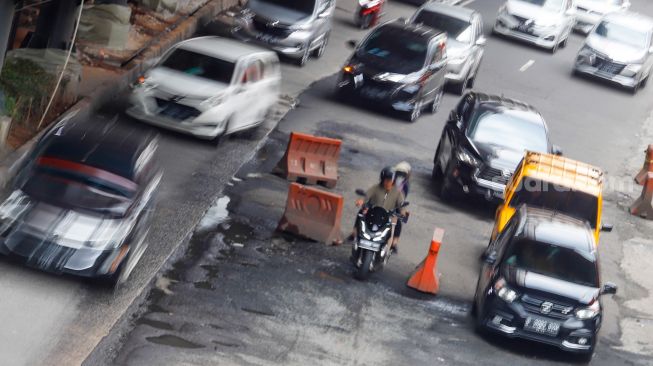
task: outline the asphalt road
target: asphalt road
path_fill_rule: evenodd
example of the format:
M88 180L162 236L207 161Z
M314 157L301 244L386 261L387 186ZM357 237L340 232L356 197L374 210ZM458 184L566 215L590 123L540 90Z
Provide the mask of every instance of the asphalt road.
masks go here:
M188 253L163 276L139 310L140 315L113 330L123 338L102 344L86 364L99 364L110 360L119 365L144 365L152 363L225 364L453 364L556 364L574 361L557 350L524 343L482 338L473 333L468 312L478 272L478 257L489 238L494 207L476 199L449 205L441 203L433 193L429 182L433 154L448 112L459 98L448 94L437 116L424 116L415 124L405 123L383 113L333 101L334 77L322 79L299 97L301 105L286 116L255 158L241 169L227 187L222 203L229 202L229 221L219 224L227 214L222 205L211 211L200 231L192 239ZM641 189L628 184L641 165L642 146L652 138L652 89L646 89L636 96L604 84L571 77L571 66L583 39L575 34L567 47L556 54L491 36L476 86L477 90L521 99L536 106L548 121L553 141L564 149L565 155L601 166L608 172L604 219L617 225L614 232L601 237L602 279L620 284L620 295L605 299L606 313L595 365L652 364L652 299L647 258L653 258L652 226L647 222L630 216L624 211ZM347 260L348 248L328 248L272 234L285 204L286 183L269 173L281 156L289 131L301 131L341 138L344 144L337 190L347 198L343 229L355 214L353 189L373 184L381 166L407 159L415 169L411 197L411 221L404 231L400 256L392 258L390 266L367 283L353 282ZM408 274L426 253L434 225L446 229L438 270L441 274L441 292L436 299L416 297L403 286ZM329 59L320 62L322 72L336 71L344 59L332 55L344 52L336 39L352 35L348 18L339 13L338 30L329 50ZM477 0L469 5L483 13L488 37L500 0ZM409 16L412 8L391 3L388 16ZM653 4L634 0L633 9L653 15ZM519 71L525 63L533 64L526 71Z
M238 175L245 183L230 179L274 124L272 120L250 137L235 136L218 147L162 131L162 156L166 173L147 253L126 288L112 294L73 279L59 278L0 262L0 352L3 364L80 364L112 328L111 334L90 357L86 364L105 364L115 356L118 364L161 364L218 361L259 364L275 362L301 364L312 356L326 364L368 364L385 354L387 361L428 362L437 348L443 364L480 362L487 353L495 364L529 364L544 356L544 363L560 361L518 343L525 353L512 353L510 345L489 343L470 332L466 311L476 279L478 255L489 237L492 208L476 201L449 206L438 202L429 187L430 162L446 115L458 98L447 94L441 112L411 125L375 112L333 102L329 97L334 79L324 78L338 70L349 52L343 42L363 35L351 27L350 6L341 3L336 14L335 27L326 56L302 69L284 65L285 93L293 96L317 80L322 80L300 97L300 106L286 117L261 152ZM269 176L247 175L251 172L268 172L280 152L284 131L301 130L344 138L346 147L338 190L353 198L353 188L372 182L380 166L407 158L416 168L411 224L406 229L401 255L368 285L350 282L345 261L347 249L327 250L315 245L304 247L279 239L268 241L285 199L285 185ZM574 36L567 48L555 55L509 41L491 37L476 86L480 90L520 98L538 107L549 123L553 139L567 155L602 166L621 182L629 178L641 163L641 144L649 136L647 123L653 102L651 88L636 96L596 83L569 77L573 58L582 38ZM618 228L603 240L604 278L621 284L621 296L607 301L608 313L599 350L599 362L606 365L645 362L630 352L650 352L651 343L640 344L651 332L650 299L632 268L645 268L643 256L649 249L637 239L652 237L648 225L624 215L623 205L632 197L609 191L606 215ZM403 292L403 281L410 270L424 255L434 224L447 229L439 267L442 277L441 301L413 299ZM179 263L170 257L187 237L208 208L230 183L233 221L248 223L230 234L242 236L224 241L224 227L192 239L189 252ZM179 282L170 286L162 279L154 292L143 291L165 262L178 264L165 277ZM482 11L489 30L500 1L478 0L470 5ZM386 17L408 16L415 7L391 2ZM251 337L234 340L221 339L207 347L211 340L191 338L206 335L206 329L215 329L223 339L241 334ZM219 265L225 276L205 276L200 266ZM372 346L396 335L400 340L380 352ZM653 15L653 3L633 1L635 9ZM239 254L237 244L249 238L245 248L261 246L270 253L246 250ZM298 353L304 336L316 352ZM119 104L104 107L103 114L113 115L123 107ZM276 339L282 346L274 358L266 358ZM122 317L125 311L143 314L134 321ZM300 332L312 319L316 319L314 331ZM518 71L529 59L536 62L526 72ZM354 215L349 201L344 222ZM229 255L220 256L219 249L229 249ZM138 306L148 295L150 305ZM159 311L163 305L176 307L172 310ZM265 287L272 277L280 280ZM249 227L262 231L254 236ZM156 316L174 317L167 322ZM125 335L125 344L116 335ZM642 303L627 303L640 298ZM135 123L121 116L125 123Z

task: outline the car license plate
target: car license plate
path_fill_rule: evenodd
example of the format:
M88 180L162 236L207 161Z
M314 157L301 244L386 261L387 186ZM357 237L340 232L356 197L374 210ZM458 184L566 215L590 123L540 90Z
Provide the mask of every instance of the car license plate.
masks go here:
M383 90L375 88L364 88L361 90L361 94L365 97L371 99L384 99L387 94L387 92Z
M524 327L524 330L536 333L554 337L558 335L560 323L556 322L552 322L541 318L527 317Z
M531 34L531 29L530 25L522 24L517 27L517 30L523 33L530 34Z
M265 34L260 34L257 36L258 40L259 40L266 43L275 43L277 40L277 38L273 36Z

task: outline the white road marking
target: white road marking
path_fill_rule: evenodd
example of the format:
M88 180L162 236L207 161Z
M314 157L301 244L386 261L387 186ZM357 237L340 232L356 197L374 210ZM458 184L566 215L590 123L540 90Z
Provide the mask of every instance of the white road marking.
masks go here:
M461 6L466 6L474 2L476 0L466 0L468 1L463 1L456 5Z
M524 72L532 66L535 62L535 61L531 59L522 66L519 70L520 72Z

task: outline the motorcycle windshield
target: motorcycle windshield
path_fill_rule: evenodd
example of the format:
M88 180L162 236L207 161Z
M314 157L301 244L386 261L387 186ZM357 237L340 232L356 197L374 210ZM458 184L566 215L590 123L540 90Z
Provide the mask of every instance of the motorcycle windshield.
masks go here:
M389 213L384 208L380 207L372 207L368 212L366 216L365 220L367 227L371 229L376 227L377 229L372 231L377 231L382 228L388 223L389 219Z

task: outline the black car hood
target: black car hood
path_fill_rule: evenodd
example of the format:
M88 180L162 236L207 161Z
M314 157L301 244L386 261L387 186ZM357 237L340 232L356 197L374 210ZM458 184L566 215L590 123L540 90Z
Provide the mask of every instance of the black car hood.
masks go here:
M528 292L533 292L552 295L586 305L590 304L599 294L599 289L597 288L586 286L565 281L520 269L509 267L504 272L506 280L511 286L521 293Z
M390 61L387 61L377 58L358 54L358 51L350 60L349 64L354 65L366 76L373 77L379 74L387 73L396 74L401 74L405 75L417 73L420 70L406 73L406 70L402 70L402 66Z
M483 162L491 167L503 170L506 169L514 173L514 171L521 160L524 156L524 151L520 150L512 149L494 144L475 142L472 141L472 143Z

